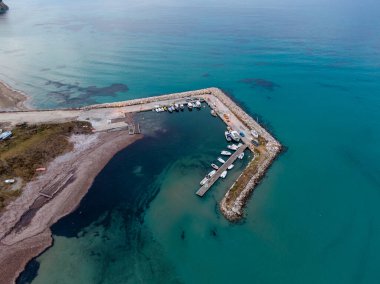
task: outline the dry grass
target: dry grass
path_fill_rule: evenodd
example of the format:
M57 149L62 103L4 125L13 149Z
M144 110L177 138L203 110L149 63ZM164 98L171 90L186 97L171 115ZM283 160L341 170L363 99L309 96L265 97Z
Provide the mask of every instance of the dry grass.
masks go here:
M259 164L260 165L261 164L265 157L265 155L260 153L257 149L254 153L255 157L254 160L249 163L246 168L234 184L228 193L226 200L227 205L230 206L233 202L240 194L245 188L248 183L257 172Z
M4 179L20 177L24 184L32 179L36 176L36 168L41 167L45 167L51 160L60 155L71 150L73 146L67 138L74 133L91 133L91 124L87 122L72 121L58 124L52 124L30 125L24 124L16 126L12 131L13 135L10 139L0 142L0 209L5 206L8 201L12 198L19 195L20 191L15 191L11 190L11 186L4 184Z

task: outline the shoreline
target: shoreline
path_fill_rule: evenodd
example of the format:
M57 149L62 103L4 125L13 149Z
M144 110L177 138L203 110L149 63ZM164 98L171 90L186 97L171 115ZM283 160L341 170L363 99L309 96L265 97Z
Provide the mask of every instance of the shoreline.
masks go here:
M29 99L31 98L21 91L15 89L10 86L4 82L0 80L0 111L18 111L34 109L29 105L28 104Z
M71 138L74 144L74 150L57 158L48 165L48 170L26 185L21 196L8 205L5 212L0 215L0 273L3 277L1 283L14 283L29 261L51 246L52 240L50 227L60 219L75 210L88 191L97 175L113 157L117 153L143 137L142 135L129 135L127 130L87 135L78 135ZM60 192L41 207L26 226L17 226L23 215L34 202L40 189L57 182L57 180L64 179L74 169L75 178L72 182L64 185Z
M241 141L246 144L248 149L254 153L255 158L251 160L234 184L230 187L219 204L219 208L226 219L232 222L236 221L244 217L243 210L253 190L282 149L282 145L263 127L250 116L227 95L218 88L211 88L117 102L91 105L79 108L73 108L49 110L30 110L25 107L26 96L20 99L19 92L8 89L8 95L15 95L15 99L8 99L10 110L0 109L0 119L6 127L11 128L21 123L27 122L31 124L47 123L60 123L70 121L88 121L93 126L93 133L86 135L72 135L71 139L75 148L70 152L58 157L49 164L46 172L30 182L26 185L20 197L9 204L4 212L0 214L0 272L7 283L14 283L29 261L40 254L50 246L52 242L50 227L61 218L71 212L76 208L91 186L93 181L98 174L115 154L144 136L135 132L136 126L132 118L135 113L147 111L157 108L157 105L168 105L193 99L203 99L217 114L227 127L247 133L241 137ZM56 188L56 193L37 210L33 207L36 199L40 197L40 191L48 186ZM252 129L256 130L261 140L260 145L254 146L251 142L250 133ZM8 88L4 83L3 88Z

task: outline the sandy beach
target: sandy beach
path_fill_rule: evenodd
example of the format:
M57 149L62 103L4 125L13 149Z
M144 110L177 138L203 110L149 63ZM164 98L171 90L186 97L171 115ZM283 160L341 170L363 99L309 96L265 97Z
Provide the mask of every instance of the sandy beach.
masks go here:
M115 154L142 137L142 135L129 136L127 130L115 132L73 136L71 139L75 146L74 151L70 152L59 157L48 165L48 169L45 173L26 185L21 196L9 205L0 217L0 272L2 276L0 283L13 283L30 259L38 255L52 244L50 226L55 222L75 209L88 190L97 175ZM74 179L63 187L55 197L46 201L36 212L29 210L38 198L40 190L62 180L69 174L74 170ZM30 221L28 214L34 214Z
M0 111L9 111L22 110L26 110L27 108L25 104L28 98L22 92L14 90L4 83L0 81Z
M100 132L89 135L73 135L70 139L74 146L73 151L60 156L47 165L47 170L25 186L21 195L14 201L10 203L0 215L0 276L0 283L14 283L19 275L30 260L40 254L52 244L50 226L75 209L92 184L94 179L103 168L115 154L137 140L143 138L141 134L130 136L126 130L109 132ZM5 106L9 110L16 110L25 109L23 102L27 99L0 83L1 88L0 99L2 110ZM42 197L39 193L42 189L53 186L59 188L59 192L51 199Z

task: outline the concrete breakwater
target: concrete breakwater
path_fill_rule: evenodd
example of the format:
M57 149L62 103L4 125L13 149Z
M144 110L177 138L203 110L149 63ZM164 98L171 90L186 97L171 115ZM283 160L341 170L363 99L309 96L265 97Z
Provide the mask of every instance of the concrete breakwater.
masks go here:
M103 108L113 108L130 106L137 105L142 105L155 102L174 100L179 99L183 99L188 97L203 96L201 95L211 94L215 88L207 88L198 90L176 93L150 97L125 101L110 103L97 104L83 107L79 109L85 110Z
M261 178L265 175L266 171L270 166L276 157L276 155L270 155L259 164L256 171L250 173L250 167L254 160L250 161L246 168L227 192L220 203L220 209L224 216L230 221L236 221L240 220L243 216L243 209L247 202L256 185L260 182ZM235 183L242 179L245 174L251 174L250 179L244 184L240 186L240 190L238 195L234 197L233 190Z
M14 125L25 122L33 123L56 122L56 123L74 120L88 121L92 124L94 131L100 132L126 129L125 115L145 111L150 111L156 108L156 105L170 105L180 102L184 102L188 99L203 99L215 112L229 128L246 133L241 139L255 155L253 160L252 160L234 184L227 192L220 203L220 208L224 216L229 220L233 221L243 217L243 208L253 189L277 155L281 150L281 144L229 97L218 88L208 88L199 90L150 97L125 101L92 105L78 108L51 110L34 110L7 112L0 112L0 121L8 122L8 125ZM255 130L258 134L259 145L255 145L251 142L252 138L251 130Z

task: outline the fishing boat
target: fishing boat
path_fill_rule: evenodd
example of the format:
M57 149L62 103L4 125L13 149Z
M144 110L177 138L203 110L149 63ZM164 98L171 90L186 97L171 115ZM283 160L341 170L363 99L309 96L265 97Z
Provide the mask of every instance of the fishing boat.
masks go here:
M216 112L213 110L211 110L211 115L215 117L217 116Z
M251 130L251 133L253 137L257 139L258 137L258 132L255 130Z
M230 167L229 165L227 169L230 170L234 167L234 164L231 164Z
M219 176L224 179L225 178L227 174L227 170L226 170L224 171L223 171L221 175Z
M187 105L189 110L192 110L193 106L194 105L190 102L189 101Z
M227 148L231 150L235 151L240 147L238 145L234 144L230 145L228 145Z
M184 104L180 104L180 110L183 111L184 109Z
M241 141L240 140L240 137L238 132L236 131L232 131L228 134L230 134L230 136L232 139L233 140L237 142Z
M238 158L241 159L243 159L244 155L244 152L240 153L242 154L239 154Z
M208 181L208 178L206 177L203 179L202 180L200 183L201 187L202 186Z
M220 157L219 156L217 160L221 163L224 164L225 162L225 160L224 160Z
M232 153L228 151L221 151L221 154L227 156L231 156Z
M220 169L219 168L216 164L211 164L211 167L215 169L216 170Z
M211 178L216 172L216 170L214 170L210 172L207 176L209 178Z
M228 142L232 141L232 139L230 135L229 131L225 131L224 135L225 133L225 137Z

